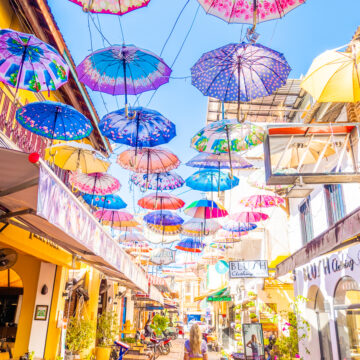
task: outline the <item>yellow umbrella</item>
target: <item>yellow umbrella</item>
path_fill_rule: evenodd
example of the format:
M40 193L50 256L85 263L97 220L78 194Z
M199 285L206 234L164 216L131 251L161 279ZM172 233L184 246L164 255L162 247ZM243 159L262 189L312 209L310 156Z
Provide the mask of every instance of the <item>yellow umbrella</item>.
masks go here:
M80 170L85 173L106 172L111 163L105 161L101 154L98 152L91 146L87 144L75 142L64 142L53 146L46 149L45 154L45 159L63 169L73 171Z
M321 156L322 158L326 158L336 153L335 149L328 143L323 141L311 141L311 144L299 143L295 143L289 148L274 154L271 156L271 160L272 166L276 166L278 168L296 168L300 165L315 164Z
M356 102L360 101L360 51L353 46L353 52L341 52L333 50L326 51L314 59L314 60L306 76L301 83L301 87L313 96L319 102Z

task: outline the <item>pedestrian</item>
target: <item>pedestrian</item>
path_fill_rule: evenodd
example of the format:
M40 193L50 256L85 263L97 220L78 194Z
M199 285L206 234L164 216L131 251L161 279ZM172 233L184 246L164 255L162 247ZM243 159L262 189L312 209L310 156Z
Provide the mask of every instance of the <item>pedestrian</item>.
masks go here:
M145 338L151 338L153 335L153 331L151 327L151 319L150 316L146 323L144 329L144 334Z
M184 360L208 360L207 345L205 340L203 340L201 331L199 325L195 323L190 330L190 338L185 341Z

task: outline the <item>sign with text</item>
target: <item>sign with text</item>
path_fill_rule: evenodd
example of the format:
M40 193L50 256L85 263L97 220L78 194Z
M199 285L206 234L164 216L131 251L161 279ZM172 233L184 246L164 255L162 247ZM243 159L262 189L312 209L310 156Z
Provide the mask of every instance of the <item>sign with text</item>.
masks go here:
M252 260L248 261L229 261L229 275L230 279L239 278L266 278L269 276L268 271L268 264L266 260Z

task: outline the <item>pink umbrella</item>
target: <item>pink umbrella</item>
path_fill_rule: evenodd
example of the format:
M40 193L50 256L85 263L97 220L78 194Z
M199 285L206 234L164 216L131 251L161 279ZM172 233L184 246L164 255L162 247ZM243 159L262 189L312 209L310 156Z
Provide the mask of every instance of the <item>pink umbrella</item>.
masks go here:
M106 195L113 194L119 190L121 186L120 182L115 178L109 174L96 172L87 174L79 172L71 172L69 180L72 186L82 192L87 194L98 195Z
M270 217L266 214L261 212L245 211L247 212L243 212L232 214L229 218L237 222L247 223L251 223L258 222L268 219Z
M108 210L104 209L105 210L99 210L94 213L94 216L101 221L104 225L108 225L112 226L115 225L120 224L124 222L127 222L133 219L133 215L129 213L124 211Z
M242 204L247 207L256 208L266 208L270 207L279 206L283 204L284 203L284 199L280 197L273 195L251 195L253 196L246 197L241 200L240 199L240 204Z
M142 198L138 201L138 205L145 209L154 210L176 210L182 208L185 204L185 202L179 198L178 198L167 193L159 193L161 194L153 193L155 194L150 194Z

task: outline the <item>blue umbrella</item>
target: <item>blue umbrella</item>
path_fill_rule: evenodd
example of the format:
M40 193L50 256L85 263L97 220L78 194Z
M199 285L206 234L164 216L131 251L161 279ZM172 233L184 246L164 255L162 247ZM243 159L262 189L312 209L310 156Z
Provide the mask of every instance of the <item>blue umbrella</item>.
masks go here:
M186 179L186 185L191 188L195 190L210 192L217 191L224 191L229 190L239 185L239 179L236 177L230 178L228 174L223 173L223 172L211 169L204 170L198 171Z
M86 203L92 206L99 208L107 209L112 210L119 210L127 207L127 204L123 201L119 195L109 195L103 196L87 194L84 194L83 197Z
M63 103L48 101L36 102L30 103L18 109L16 113L16 119L26 129L38 135L52 139L69 141L70 140L78 140L89 136L93 129L89 119L72 107Z
M131 108L127 116L125 108L111 112L104 116L100 122L99 126L102 133L107 137L115 142L131 146L136 148L151 147L167 143L174 137L176 136L176 128L174 124L158 112L156 111L141 107Z
M176 249L181 250L186 252L199 253L204 249L205 245L206 244L202 243L199 239L190 238L186 238L186 239L180 241L175 247Z
M156 225L167 226L181 225L184 221L181 217L177 215L177 214L167 210L158 210L160 211L155 211L151 212L144 216L144 221L150 224Z
M224 229L231 232L245 232L253 230L257 228L257 225L253 223L240 223L233 221L231 221L229 222L223 226L223 230Z
M284 85L291 70L283 54L259 44L240 43L232 43L204 54L191 69L192 79L192 84L196 87L206 96L214 97L223 101L237 101L239 107L241 101L246 102L254 99L260 97L268 96L280 87Z
M153 173L149 174L137 173L133 173L130 179L133 183L141 188L141 190L173 190L183 186L185 182L181 176L174 172L164 172L160 173Z

